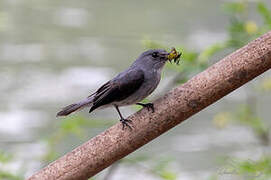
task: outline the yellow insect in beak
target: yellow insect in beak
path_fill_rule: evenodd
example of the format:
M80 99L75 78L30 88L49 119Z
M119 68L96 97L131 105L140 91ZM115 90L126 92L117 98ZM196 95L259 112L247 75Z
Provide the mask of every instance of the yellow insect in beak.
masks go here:
M180 59L182 53L177 52L175 48L172 48L168 56L168 60L171 62L173 59L175 64L176 63L178 65L179 65Z

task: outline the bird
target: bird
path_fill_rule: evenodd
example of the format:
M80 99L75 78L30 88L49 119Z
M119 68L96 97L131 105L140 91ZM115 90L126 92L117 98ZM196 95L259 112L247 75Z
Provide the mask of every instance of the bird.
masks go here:
M88 107L90 108L89 113L97 109L102 108L110 107L115 107L120 117L120 121L122 124L122 130L126 126L131 129L132 129L129 123L132 124L132 121L124 118L121 113L119 109L120 106L125 106L135 104L145 107L150 111L154 112L155 111L153 103L148 103L144 104L139 102L141 101L152 93L157 87L160 81L161 77L161 72L163 68L167 61L174 59L174 62L179 58L181 54L178 54L174 47L170 53L163 49L151 49L144 52L135 60L129 68L120 73L110 80L105 83L93 93L86 98L76 103L74 103L65 107L59 112L58 111L57 116L66 116L74 112Z

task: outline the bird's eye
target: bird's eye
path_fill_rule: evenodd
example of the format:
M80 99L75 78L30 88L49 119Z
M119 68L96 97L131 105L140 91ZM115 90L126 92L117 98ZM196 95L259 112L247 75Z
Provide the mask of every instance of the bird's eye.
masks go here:
M158 57L158 53L157 52L153 52L152 55L153 58L157 58Z

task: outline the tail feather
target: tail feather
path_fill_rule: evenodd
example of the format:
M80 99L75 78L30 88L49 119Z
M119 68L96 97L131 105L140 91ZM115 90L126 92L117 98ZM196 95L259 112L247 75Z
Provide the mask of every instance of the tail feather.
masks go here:
M65 107L59 112L58 111L57 116L66 116L79 109L81 107L77 104L73 104L69 105Z
M59 112L57 113L57 117L60 116L66 116L80 109L90 105L92 101L92 98L88 98L90 99L86 99L80 102L69 105L65 107Z

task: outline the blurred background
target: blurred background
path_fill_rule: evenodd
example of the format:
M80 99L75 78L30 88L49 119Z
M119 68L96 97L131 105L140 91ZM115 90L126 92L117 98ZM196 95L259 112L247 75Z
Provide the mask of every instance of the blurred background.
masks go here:
M184 53L180 66L168 64L164 70L162 79L158 89L145 101L151 101L161 96L174 87L183 83L215 62L271 29L271 2L267 0L260 1L254 0L204 0L140 1L68 0L47 1L43 0L0 0L0 121L0 180L19 180L27 177L57 158L118 122L119 117L113 108L96 111L89 115L87 109L66 118L55 118L56 113L64 106L86 97L99 86L127 67L145 50L151 48L162 48L169 49L173 46ZM193 180L202 179L206 180L235 179L271 179L270 118L271 94L271 72L269 71L235 91L127 157L90 179L120 180L124 179L165 180ZM140 108L136 106L120 108L126 118Z

